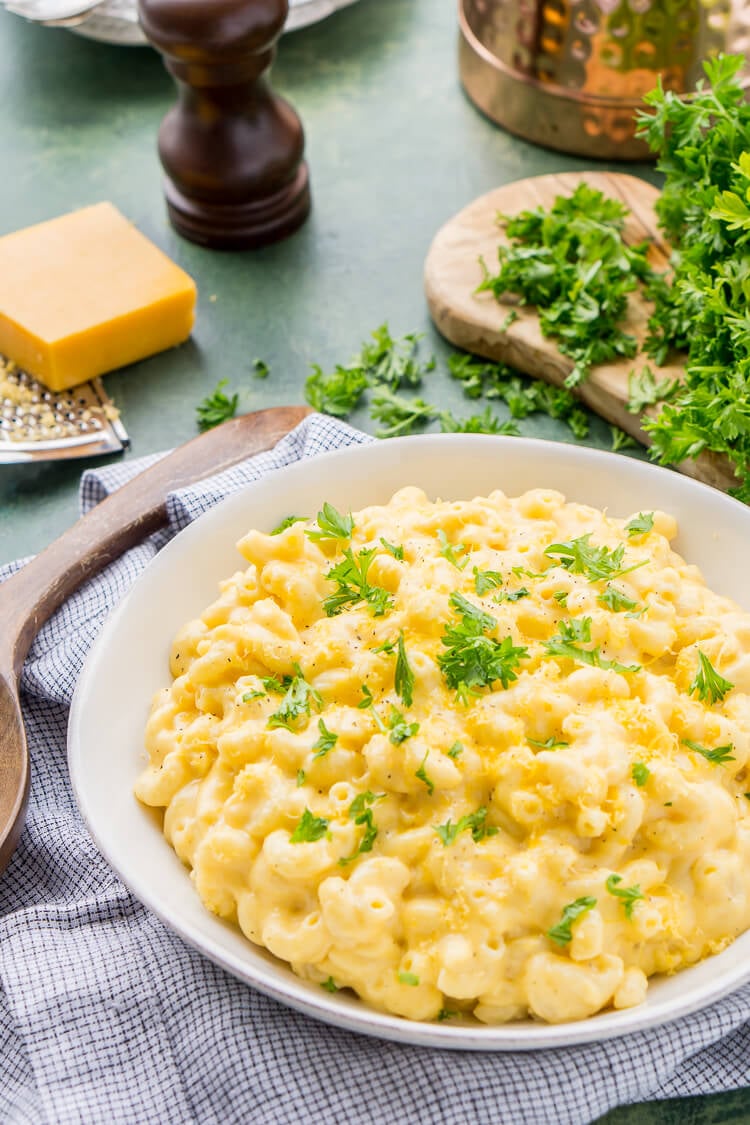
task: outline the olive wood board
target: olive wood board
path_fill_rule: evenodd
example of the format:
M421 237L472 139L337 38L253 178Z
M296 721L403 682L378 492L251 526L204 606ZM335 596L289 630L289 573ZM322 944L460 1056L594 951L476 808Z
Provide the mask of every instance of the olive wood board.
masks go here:
M503 303L490 292L475 293L483 277L481 258L492 272L497 266L498 244L508 241L497 219L498 213L510 215L540 206L548 208L558 195L570 195L582 181L627 205L630 213L625 224L625 237L629 244L649 240L649 260L656 271L667 271L670 251L658 227L654 209L659 189L628 174L589 171L543 175L514 182L482 195L446 223L434 237L424 265L424 287L431 316L440 333L453 344L475 354L506 363L524 373L561 386L574 365L542 331L534 306L521 306L511 294ZM639 351L638 356L595 367L574 391L591 409L647 446L650 436L640 427L641 416L627 411L629 373L650 365L656 379L682 378L685 370L677 364L658 367ZM677 468L688 475L725 491L737 484L730 462L722 456L705 452L696 459L683 462ZM651 307L637 292L630 295L625 327L641 344L646 334ZM514 322L504 328L511 307L518 313ZM646 413L653 415L659 408L649 407Z

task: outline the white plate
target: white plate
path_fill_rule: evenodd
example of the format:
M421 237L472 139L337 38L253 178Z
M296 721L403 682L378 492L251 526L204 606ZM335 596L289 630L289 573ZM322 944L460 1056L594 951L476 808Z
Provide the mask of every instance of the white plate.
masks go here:
M137 897L191 945L236 976L283 1003L332 1024L384 1038L417 1044L476 1050L523 1050L600 1040L651 1027L703 1007L750 979L750 930L720 954L669 978L655 979L642 1006L556 1027L530 1022L491 1027L416 1023L372 1011L354 998L326 992L295 977L289 969L204 909L184 868L162 836L156 815L145 810L132 795L133 785L144 764L143 731L153 693L169 682L168 651L174 632L215 598L217 582L245 564L233 545L250 528L269 529L289 513L315 513L326 499L343 511L386 501L399 486L420 485L432 498L467 499L501 487L510 496L539 485L559 489L569 499L608 509L612 515L623 516L657 507L676 515L681 529L675 548L702 568L709 585L750 609L746 562L750 545L750 509L706 486L636 460L580 447L519 438L435 434L345 449L285 468L222 502L177 536L152 562L108 620L86 660L73 701L69 729L69 767L78 805L100 850Z
M119 45L142 46L149 45L138 24L136 0L107 0L82 24L71 29L75 34L98 41ZM290 0L288 17L284 29L285 33L308 25L325 18L334 12L354 2L354 0Z

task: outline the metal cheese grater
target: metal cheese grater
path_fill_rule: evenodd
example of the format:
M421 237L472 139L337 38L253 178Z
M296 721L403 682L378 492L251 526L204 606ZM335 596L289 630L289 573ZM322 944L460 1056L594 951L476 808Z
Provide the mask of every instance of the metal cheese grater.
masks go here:
M0 357L0 465L6 464L89 457L119 452L129 445L129 439L116 410L98 378L61 392L54 392Z

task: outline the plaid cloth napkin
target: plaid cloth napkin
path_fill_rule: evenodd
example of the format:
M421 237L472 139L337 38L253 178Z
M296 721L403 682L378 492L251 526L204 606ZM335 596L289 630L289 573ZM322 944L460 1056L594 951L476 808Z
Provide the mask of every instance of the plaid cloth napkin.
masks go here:
M24 670L23 699L33 767L29 814L20 845L0 884L0 1121L14 1125L108 1122L282 1125L309 1122L466 1124L470 1122L585 1123L617 1104L750 1086L750 984L705 1011L657 1029L600 1044L514 1055L446 1052L401 1046L332 1028L286 1009L231 977L185 945L132 897L96 851L77 812L66 772L66 719L76 677L90 645L108 612L168 538L226 494L288 463L370 438L328 418L313 415L272 451L169 498L169 527L126 554L72 597L39 633ZM85 473L81 486L84 511L149 463L151 458ZM22 564L14 564L0 573L5 578Z

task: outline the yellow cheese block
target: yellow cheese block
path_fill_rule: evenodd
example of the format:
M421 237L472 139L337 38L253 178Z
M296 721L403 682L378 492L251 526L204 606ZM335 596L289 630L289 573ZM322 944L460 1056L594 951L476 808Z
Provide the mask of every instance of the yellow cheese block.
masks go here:
M111 203L103 202L0 238L0 352L55 391L62 390L180 343L189 336L194 320L196 283L130 223Z

